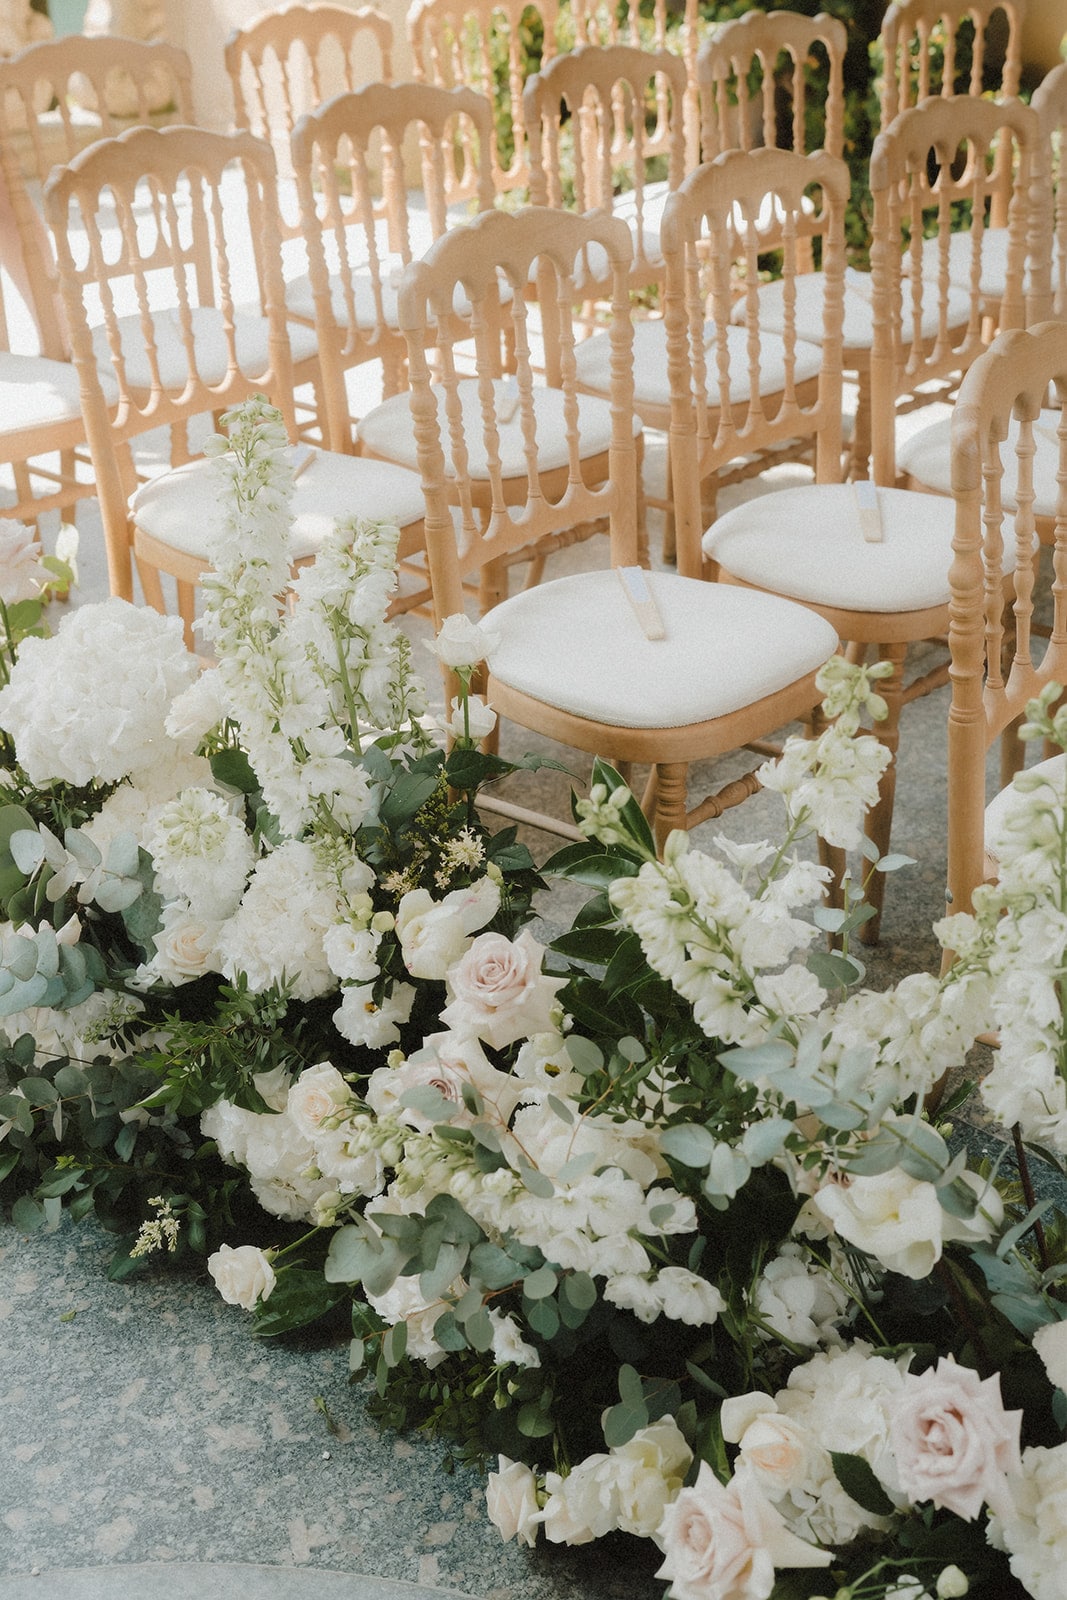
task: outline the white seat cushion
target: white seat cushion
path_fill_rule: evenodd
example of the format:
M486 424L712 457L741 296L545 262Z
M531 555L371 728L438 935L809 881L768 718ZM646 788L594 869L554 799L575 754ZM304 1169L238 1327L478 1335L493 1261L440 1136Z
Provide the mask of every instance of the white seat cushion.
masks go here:
M371 520L393 521L402 528L422 519L425 513L421 481L416 475L387 463L316 450L307 468L297 477L294 488L291 550L294 561L315 554L336 521L357 514ZM219 478L210 461L201 458L164 474L139 487L129 502L135 524L150 536L178 550L206 557L224 518L224 496L220 498Z
M678 727L724 716L784 688L822 666L838 646L835 629L815 613L777 597L657 572L647 577L667 631L665 639L650 641L643 634L617 575L609 569L560 578L515 595L487 613L484 624L502 636L489 661L491 678L568 712L620 728Z
M398 329L397 293L404 262L398 257L387 259L379 264L382 310L379 318L374 291L374 282L369 267L356 268L350 275L357 327L372 328L382 324ZM315 315L314 298L309 275L305 273L287 282L285 291L286 307L290 315L313 320ZM335 323L340 327L348 327L349 321L342 277L332 273L329 279L331 311Z
M868 351L874 343L869 275L849 274L844 287L844 349ZM796 288L795 328L798 337L820 345L823 341L824 280L821 272L800 274L793 280ZM759 287L760 326L783 335L785 329L784 280L776 280ZM950 288L948 300L949 326L966 327L970 314L969 294L957 288ZM935 295L924 295L921 324L924 336L933 337L938 331L939 309ZM904 343L911 343L914 318L909 298L905 294L902 308L901 327ZM733 319L742 324L746 317L746 302L742 298L734 309Z
M662 320L636 322L634 329L635 403L666 407L670 403L665 325ZM610 340L608 334L598 334L576 346L576 366L580 382L588 388L606 394L610 384ZM736 405L746 400L750 394L746 329L739 327L727 329L731 402ZM785 379L784 343L775 333L763 333L760 348L760 394L767 396L781 393ZM813 344L798 344L795 361L795 382L800 383L818 376L822 363L821 351ZM709 403L716 407L720 401L716 361L714 323L706 324L707 375Z
M987 807L985 813L985 831L986 851L994 860L999 859L1000 842L1006 826L1006 821L1025 798L1011 784L1001 790ZM1067 755L1061 753L1026 770L1028 776L1040 774L1049 779L1062 798L1064 783L1064 768L1067 763Z
M937 493L951 494L951 418L946 418L920 430L901 444L897 451L897 469ZM1055 514L1059 450L1057 432L1061 418L1060 411L1044 410L1034 426L1035 453L1033 461L1035 515L1052 518ZM1017 506L1017 459L1015 453L1018 436L1018 424L1013 419L1009 425L1008 439L999 448L1005 470L1002 485L1002 502L1007 509Z
M414 469L418 465L408 397L404 394L389 399L366 415L357 425L358 438L372 454ZM547 472L566 465L568 457L563 391L539 386L534 389L539 471ZM520 411L516 404L517 390L506 378L494 381L502 474L506 478L519 478L527 475ZM463 429L469 456L469 474L474 481L488 480L487 458L483 435L483 420L477 380L469 379L459 385L463 414ZM611 418L609 404L596 396L578 396L579 429L582 458L590 458L608 449L611 436ZM437 389L438 421L447 468L451 473L451 453L443 390Z
M918 610L948 603L955 502L923 493L881 488L877 491L884 538L879 542L867 542L860 528L852 485L803 485L753 499L723 514L704 535L703 550L735 578L803 601L874 613Z
M1001 298L1005 291L1007 277L1009 232L1007 228L985 229L982 235L980 289L982 295L991 299ZM949 282L970 294L973 241L970 231L964 230L950 234L948 254ZM940 270L940 241L936 237L923 241L923 278L936 283Z
M202 381L211 384L221 383L226 375L228 363L222 311L214 307L195 307L191 311L197 370ZM158 310L152 315L161 381L166 389L181 388L188 379L189 365L182 337L181 317L177 310ZM268 320L254 310L236 310L234 319L236 355L242 372L252 380L268 370ZM134 390L150 389L152 378L139 315L128 315L118 320L127 384ZM317 347L313 329L290 322L288 330L293 360L298 363L316 355ZM93 330L93 344L99 370L110 373L113 369L104 325Z
M6 431L19 432L38 427L57 426L81 420L78 373L71 363L2 351L0 355L0 436ZM117 391L111 373L102 376L102 386L109 403L113 403Z

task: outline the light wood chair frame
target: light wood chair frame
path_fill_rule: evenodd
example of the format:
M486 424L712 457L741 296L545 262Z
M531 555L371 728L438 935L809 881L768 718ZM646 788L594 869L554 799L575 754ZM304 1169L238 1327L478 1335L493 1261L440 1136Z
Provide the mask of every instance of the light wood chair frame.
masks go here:
M1037 114L1021 102L934 96L904 111L876 139L871 158L870 179L874 208L871 255L872 349L870 362L873 474L877 483L894 484L896 477L894 418L897 402L927 384L947 381L952 386L988 346L987 307L979 290L986 205L997 184L995 167L1006 152L1015 175L1008 215L1009 237L1005 293L998 310L1002 329L1025 324L1024 280L1029 235L1033 158L1038 142ZM970 313L965 325L952 314L949 252L953 206L961 200L972 204ZM920 328L922 308L933 300L937 308L937 332L903 342L902 308L909 303L916 328ZM924 274L923 223L933 209L938 219L938 268L936 281ZM932 150L939 171L931 186L927 162ZM962 147L967 157L962 172L953 168ZM908 233L906 257L899 241Z
M886 12L879 34L884 63L884 72L880 97L880 127L885 130L900 112L936 93L947 98L955 95L957 45L960 24L969 20L974 28L971 66L967 94L978 99L982 94L990 23L999 12L1009 28L998 95L1007 99L1018 96L1022 66L1022 38L1029 0L893 0ZM1011 189L1011 167L1000 164L992 226L1004 226ZM944 35L944 55L941 82L935 90L931 84L932 37L939 28Z
M266 393L282 412L291 438L295 437L292 361L284 317L274 158L269 146L245 132L223 134L176 125L165 129L137 128L88 148L66 166L55 169L45 188L45 207L56 245L61 284L102 516L111 594L133 599L132 566L135 559L145 599L162 612L165 608L159 574L167 571L178 581L179 613L191 628L194 587L204 569L204 561L156 541L135 525L128 503L137 486L130 442L152 428L182 426L191 416L220 412L254 393ZM224 224L218 184L224 170L236 162L242 166L263 248L257 260L269 277L261 284L267 328L267 366L248 377L241 369L235 343L238 314L225 258L217 261L207 231L208 211L217 234ZM174 310L187 363L187 381L176 390L162 378L149 273L176 267L178 304ZM151 382L146 390L128 382L112 282L123 274L132 279ZM200 304L217 304L226 345L227 369L219 383L206 382L198 373L192 311ZM76 261L67 231L72 217L93 218L103 194L118 212L120 251L107 260L95 226L85 262ZM108 405L102 386L84 297L99 291L117 391L117 403ZM211 196L204 213L194 206L189 230L179 229L176 198L185 179L205 181ZM157 240L146 250L138 243L134 202L148 182ZM186 243L172 250L166 241L187 237Z
M494 125L491 154L493 185L497 194L529 190L530 168L523 117L523 93L527 76L521 35L525 17L532 9L540 18L543 30L542 65L556 55L559 18L558 0L414 0L407 14L406 25L415 79L443 87L468 86L485 96L495 107L497 117L509 127L513 144L511 157L504 163ZM507 54L506 87L501 95L498 91L493 57L504 36ZM467 197L463 192L456 193L456 202Z
M438 238L449 228L450 175L457 151L468 167L463 187L473 190L478 210L491 209L495 198L491 165L492 113L488 100L470 88L407 83L371 85L339 96L301 118L293 135L292 147L315 309L328 444L333 451L352 451L352 425L344 375L347 369L373 359L382 361L385 395L401 392L406 379L405 344L398 326L387 317L383 303L382 268L376 226L378 215L369 158L375 138L381 136L381 184L391 240L405 265L422 250L412 236L402 154L410 132L418 130L424 193L432 238ZM361 325L354 302L354 275L362 270L369 274L377 316L371 326ZM328 237L335 252L345 313L343 325L336 320L333 285L324 243ZM357 260L352 235L363 247ZM459 138L461 128L474 137Z
M408 273L401 291L401 319L409 341L410 399L426 502L427 545L437 623L463 608L463 575L485 564L507 560L515 551L576 521L609 518L612 566L633 566L638 559L637 466L632 410L632 329L629 298L631 243L629 228L618 218L529 207L515 214L499 212L479 216L469 230L444 236ZM817 698L813 672L754 704L706 722L666 728L632 728L605 724L560 708L500 682L490 668L485 687L488 700L501 715L568 746L652 767L643 802L661 847L671 829L692 827L755 791L755 779L742 779L687 811L686 777L689 764L729 752L810 711ZM480 512L463 480L466 458L459 407L445 408L451 453L460 482L449 481L427 346L427 328L439 320L447 329L457 282L475 305L495 295L499 269L512 287L509 306L518 319L515 343L530 493L518 500L506 489L494 457L495 403L488 348L478 367L492 478L492 505L488 518ZM542 310L547 314L550 377L561 379L575 404L573 308L582 296L573 276L575 259L593 242L607 255L611 270L610 325L612 384L612 425L608 470L599 483L591 482L572 442L569 462L551 489L538 471L529 359L521 332L527 311L521 292L538 260ZM538 818L540 825L573 836L573 830ZM446 695L455 694L454 682L446 673Z
M314 109L339 92L358 88L369 82L392 82L394 30L388 15L370 5L354 9L323 2L286 5L267 12L231 32L225 44L224 60L234 99L235 125L271 142L282 178L292 178L290 143L296 123L305 110ZM301 236L302 220L298 211L289 216L281 205L282 240ZM376 57L371 64L364 60L368 44Z
M951 911L970 911L974 890L994 873L985 851L986 755L998 737L1002 740L1001 784L1007 784L1022 764L1022 746L1013 734L1027 704L1049 682L1067 683L1067 422L1058 429L1060 475L1051 557L1052 630L1036 628L1034 599L1046 586L1040 575L1033 502L1034 429L1051 387L1065 418L1067 409L1067 322L1051 321L1000 335L972 367L961 386L952 421L953 482L956 516L949 624L952 696L948 722L948 890ZM1018 426L1017 455L1019 480L1014 516L1007 522L1001 499L1002 450L1013 419ZM1015 536L1015 568L1006 580L1003 571L1004 541ZM1036 660L1033 646L1039 632L1044 649ZM1005 672L1005 653L1010 645L1010 664Z
M1039 131L1032 171L1031 214L1027 318L1030 323L1067 315L1067 172L1063 162L1067 147L1067 61L1047 73L1031 99L1031 107L1037 117Z
M787 150L765 149L728 151L691 173L667 203L662 233L666 265L665 315L670 396L668 425L679 573L690 576L708 575L699 549L704 530L714 518L716 488L751 473L751 466L729 472L730 463L779 451L798 439L815 448L817 483L839 482L841 475L842 307L844 266L844 213L851 186L846 163L820 151L806 156ZM791 278L796 274L796 244L807 198L820 193L816 214L824 239L824 343L819 377L804 381L796 378L797 339L792 320ZM761 353L766 335L759 330L758 261L765 244L755 225L769 195L775 195L781 220L787 327L781 343L785 362L783 389L773 394L762 392ZM733 270L740 252L746 268L748 393L725 407L717 396L734 392L726 334L734 304ZM710 398L706 319L708 302L715 325L713 402ZM748 224L740 240L736 229L739 216Z
M650 258L645 249L644 229L646 178L644 162L658 155L668 158L668 187L675 189L685 172L685 110L687 83L684 61L668 49L650 50L628 44L584 45L551 61L529 79L522 99L531 172L531 203L559 208L563 204L560 135L566 113L573 136L574 209L612 214L615 175L622 166L633 181L635 251L630 285L638 288L662 279L662 261ZM636 112L651 105L655 110L654 127L646 131L645 118Z

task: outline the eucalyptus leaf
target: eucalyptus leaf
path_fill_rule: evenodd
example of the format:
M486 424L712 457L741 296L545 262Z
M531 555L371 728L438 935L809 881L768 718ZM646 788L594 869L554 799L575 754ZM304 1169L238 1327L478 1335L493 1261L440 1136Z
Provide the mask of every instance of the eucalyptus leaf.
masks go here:
M45 857L45 849L44 842L35 828L17 829L9 838L8 846L11 856L20 873L30 878L39 868Z
M523 1292L529 1300L538 1300L546 1298L555 1292L558 1281L556 1272L550 1267L546 1265L536 1270L525 1277L523 1284Z
M605 1413L603 1419L603 1433L605 1442L609 1449L617 1449L630 1442L638 1432L649 1425L649 1411L643 1400L637 1405L622 1402L609 1408Z
M661 1148L666 1155L693 1169L703 1170L708 1166L716 1147L716 1141L708 1128L701 1124L680 1123L667 1126L661 1137Z

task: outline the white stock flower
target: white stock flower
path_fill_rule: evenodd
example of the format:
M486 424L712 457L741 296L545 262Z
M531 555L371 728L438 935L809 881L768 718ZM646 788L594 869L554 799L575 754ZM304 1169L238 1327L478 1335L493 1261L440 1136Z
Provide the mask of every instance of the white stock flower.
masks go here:
M208 1258L208 1270L224 1302L252 1312L256 1305L267 1300L275 1287L276 1277L268 1257L262 1250L250 1245L233 1247L223 1244L220 1249Z
M32 783L44 786L57 779L81 786L113 782L150 767L174 749L162 728L171 701L193 681L198 670L195 659L184 647L181 620L114 598L80 607L65 616L53 638L24 639L9 681L0 692L0 725L14 738L18 760Z
M694 1326L711 1326L726 1308L726 1303L718 1289L707 1280L681 1267L667 1267L663 1268L652 1278L630 1274L620 1274L608 1279L603 1292L606 1301L623 1309L630 1309L641 1322L651 1323L661 1313L671 1320Z

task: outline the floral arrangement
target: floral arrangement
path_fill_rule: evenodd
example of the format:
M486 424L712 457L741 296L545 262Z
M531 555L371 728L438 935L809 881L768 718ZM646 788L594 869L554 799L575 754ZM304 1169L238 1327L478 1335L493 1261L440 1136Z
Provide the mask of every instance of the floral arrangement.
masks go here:
M0 897L7 920L0 963L0 1163L22 1228L92 1209L121 1236L114 1273L197 1253L259 1335L276 1335L321 1316L345 1319L352 1372L373 1378L372 1406L386 1423L446 1433L463 1458L491 1463L487 1511L505 1539L583 1544L616 1532L655 1542L675 1600L898 1600L1067 1595L1067 1222L1032 1190L1028 1144L1051 1163L1067 1152L1067 1029L1059 986L1067 943L1067 794L1062 776L1030 779L1000 842L1001 880L937 932L957 959L942 978L915 973L884 994L868 991L849 940L866 915L861 886L824 905L825 871L804 852L814 832L886 871L902 858L871 860L861 832L886 756L859 721L880 711L879 672L832 664L822 680L830 723L817 740L792 739L760 775L787 810L780 841L699 849L674 834L660 859L637 801L602 763L575 813L586 836L547 865L591 892L572 929L545 950L528 927L537 873L510 833L487 836L476 821L476 788L506 767L473 747L492 719L470 684L493 639L464 619L449 619L436 648L458 682L448 756L431 733L405 641L385 616L393 584L394 536L385 528L340 527L284 608L290 467L273 413L245 406L216 450L232 508L203 620L218 666L200 674L174 622L112 602L73 614L50 641L25 640L0 699L0 723L15 746L0 817ZM1017 1126L1016 1172L973 1170L951 1139L952 1098L924 1113L940 1078L991 1028L1002 1038L988 1103ZM1053 690L1032 706L1026 735L1067 742L1067 719Z

